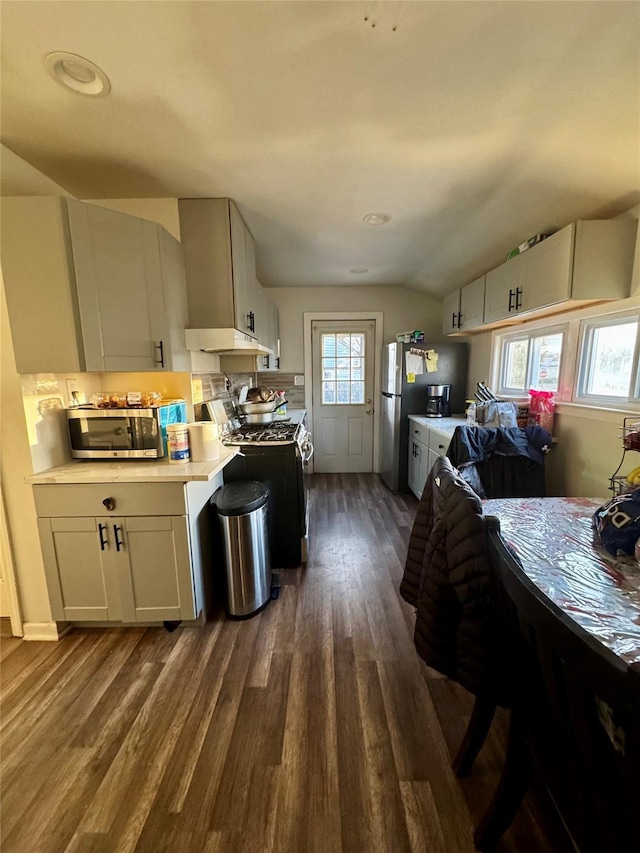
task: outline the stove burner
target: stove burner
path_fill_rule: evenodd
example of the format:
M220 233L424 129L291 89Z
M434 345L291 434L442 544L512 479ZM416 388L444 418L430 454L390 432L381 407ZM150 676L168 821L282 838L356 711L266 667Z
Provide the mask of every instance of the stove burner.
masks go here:
M224 439L225 443L230 443L238 445L246 444L269 443L291 443L296 441L299 431L299 424L287 422L274 422L267 425L243 425L235 430Z

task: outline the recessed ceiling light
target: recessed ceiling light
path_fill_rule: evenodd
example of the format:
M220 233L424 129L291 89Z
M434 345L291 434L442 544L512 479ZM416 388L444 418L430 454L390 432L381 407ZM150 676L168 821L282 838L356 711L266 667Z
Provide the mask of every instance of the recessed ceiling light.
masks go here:
M386 213L376 212L378 213L369 213L363 217L363 221L371 225L383 225L388 223L391 220L392 216Z
M80 94L96 97L108 95L111 89L111 84L106 74L93 63L81 56L66 52L57 51L47 55L45 59L45 66L52 77L62 85Z
M364 274L368 272L368 268L362 267L355 267L350 269L351 274Z

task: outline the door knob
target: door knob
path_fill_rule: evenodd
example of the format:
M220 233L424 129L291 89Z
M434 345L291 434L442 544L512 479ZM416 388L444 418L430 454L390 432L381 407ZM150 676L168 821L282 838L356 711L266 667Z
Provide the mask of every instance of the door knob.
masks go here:
M365 402L367 403L365 404L371 404L372 400L371 398L367 398Z
M366 413L369 414L371 414L372 413L372 409L366 409Z

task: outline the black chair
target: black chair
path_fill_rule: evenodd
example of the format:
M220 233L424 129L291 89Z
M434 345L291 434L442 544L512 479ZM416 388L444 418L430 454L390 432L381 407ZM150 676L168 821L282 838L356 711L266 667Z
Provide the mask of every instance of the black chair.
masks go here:
M506 759L501 782L492 804L475 833L476 848L481 851L492 850L512 821L527 790L534 766L539 772L577 849L583 853L625 853L640 850L640 672L619 658L566 615L531 582L501 536L498 518L486 517L487 548L496 589L496 598L511 631L511 667L515 686Z

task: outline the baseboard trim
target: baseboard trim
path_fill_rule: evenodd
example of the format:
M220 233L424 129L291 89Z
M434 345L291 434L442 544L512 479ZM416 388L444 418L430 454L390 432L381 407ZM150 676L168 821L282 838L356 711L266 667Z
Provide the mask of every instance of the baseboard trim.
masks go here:
M23 625L24 632L23 639L27 641L57 641L67 633L71 627L68 623L59 623L53 621L49 622L39 622L31 623L26 621Z

